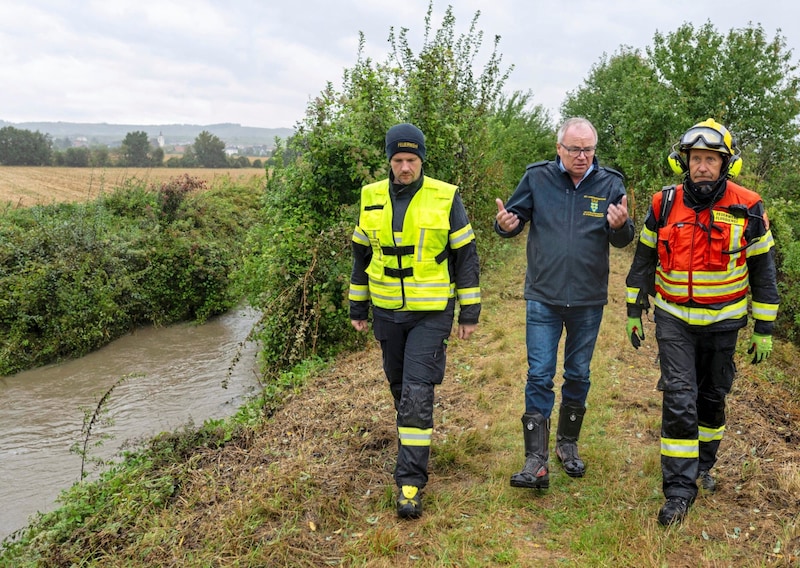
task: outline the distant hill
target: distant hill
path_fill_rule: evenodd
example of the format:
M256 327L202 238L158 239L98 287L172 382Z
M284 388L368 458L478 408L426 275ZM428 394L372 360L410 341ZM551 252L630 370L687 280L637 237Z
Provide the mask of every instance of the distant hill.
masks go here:
M166 145L176 145L192 143L200 132L207 131L221 139L229 146L243 146L260 145L273 146L276 137L284 140L293 134L295 130L288 128L271 128L249 127L234 123L225 123L206 125L176 124L148 125L136 125L96 123L46 122L31 122L13 123L0 120L0 128L10 126L19 129L49 134L53 140L57 139L85 137L90 144L117 146L129 132L145 131L151 139L162 135Z

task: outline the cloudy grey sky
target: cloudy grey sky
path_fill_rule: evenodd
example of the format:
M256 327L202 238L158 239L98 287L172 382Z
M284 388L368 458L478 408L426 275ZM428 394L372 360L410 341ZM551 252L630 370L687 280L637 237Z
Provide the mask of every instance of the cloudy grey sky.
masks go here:
M99 122L129 124L208 124L231 122L260 127L293 127L304 115L308 102L330 82L339 88L343 71L356 63L359 31L365 34L366 54L377 62L386 59L390 29L408 28L412 51L420 52L428 0L379 1L375 0L296 0L292 2L269 0L25 0L0 0L0 120L11 122L44 121ZM710 19L719 33L760 23L770 40L780 31L797 62L800 57L800 10L794 0L729 0L714 3L695 0L488 0L434 1L434 30L448 6L452 4L458 33L466 33L473 16L480 9L478 28L485 34L477 62L490 56L495 35L501 36L499 47L504 66L515 65L505 90L532 91L534 103L544 105L555 119L566 93L579 87L603 54L612 55L623 45L641 49L651 44L654 32L670 33L686 21L698 28Z

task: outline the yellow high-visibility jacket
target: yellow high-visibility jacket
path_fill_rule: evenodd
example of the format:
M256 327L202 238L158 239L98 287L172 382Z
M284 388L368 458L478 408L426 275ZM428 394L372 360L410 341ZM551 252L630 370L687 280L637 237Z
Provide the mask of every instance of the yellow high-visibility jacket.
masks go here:
M351 304L370 301L377 307L393 310L422 311L440 311L445 309L450 299L457 296L461 306L480 305L480 289L478 284L477 255L473 252L475 262L457 263L467 269L461 278L451 274L450 254L474 242L475 238L471 225L467 222L461 227L451 227L451 213L458 187L426 176L408 206L400 232L392 228L393 214L389 179L362 187L360 215L352 239L355 246L369 247L371 253L362 278L355 266L351 282L349 297Z

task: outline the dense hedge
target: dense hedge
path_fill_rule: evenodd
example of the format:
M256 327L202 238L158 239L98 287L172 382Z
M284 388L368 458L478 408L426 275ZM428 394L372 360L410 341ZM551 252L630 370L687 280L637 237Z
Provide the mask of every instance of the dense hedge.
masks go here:
M767 204L772 231L776 242L776 263L778 270L778 284L781 301L778 314L776 334L780 337L788 339L800 346L800 241L800 203L780 198L774 200L770 200Z
M262 188L235 186L226 178L210 189L203 180L181 175L158 187L133 180L109 194L89 203L68 203L0 211L0 376L68 358L81 356L144 324L162 325L187 320L201 321L230 309L240 299L232 284L232 275L240 263L243 236L253 223Z

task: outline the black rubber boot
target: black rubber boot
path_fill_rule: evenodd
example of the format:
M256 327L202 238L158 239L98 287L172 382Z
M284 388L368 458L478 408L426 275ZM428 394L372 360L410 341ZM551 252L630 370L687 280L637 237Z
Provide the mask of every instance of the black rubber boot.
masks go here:
M569 403L561 405L559 416L556 441L556 454L566 473L572 477L583 477L585 473L585 465L579 456L577 445L585 412L585 407Z
M524 414L522 418L526 461L522 470L511 476L510 485L514 487L541 489L549 489L549 473L548 469L550 421L540 414Z
M667 526L681 523L687 514L692 502L691 500L680 497L668 497L665 503L660 510L658 514L658 522L663 526Z

